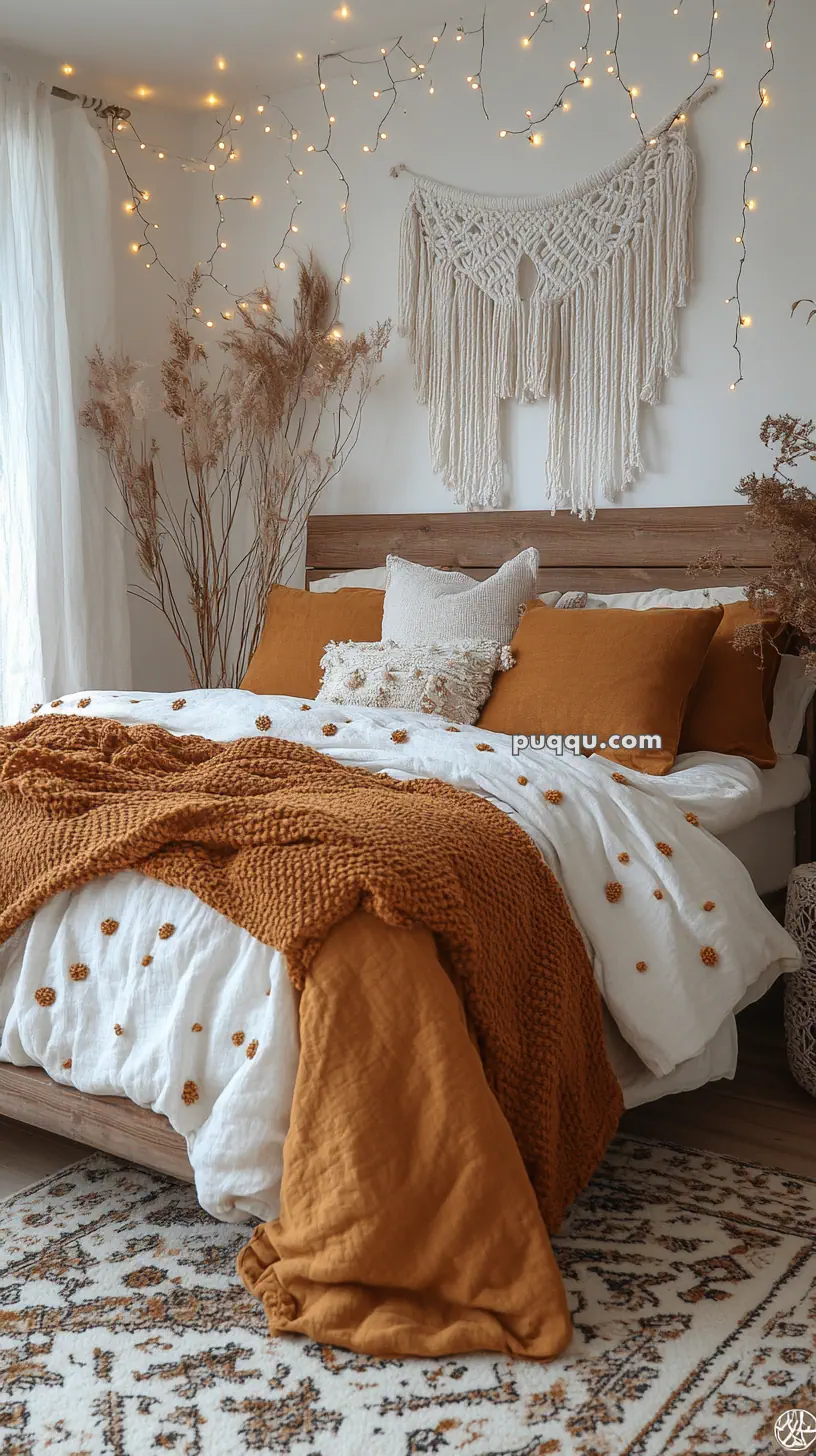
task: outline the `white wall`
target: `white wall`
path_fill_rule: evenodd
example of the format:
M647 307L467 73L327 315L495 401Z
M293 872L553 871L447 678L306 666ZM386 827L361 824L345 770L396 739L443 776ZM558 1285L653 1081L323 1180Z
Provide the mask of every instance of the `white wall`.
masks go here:
M776 69L757 128L756 211L750 216L742 305L754 324L743 332L745 382L732 394L734 311L723 302L733 291L745 156L736 143L747 134L759 75L764 68L766 0L725 3L715 29L713 63L726 71L719 91L695 115L691 134L699 165L699 193L696 212L696 283L681 321L679 369L659 409L643 412L648 472L620 503L623 507L728 502L741 474L763 462L757 427L767 412L813 413L815 333L789 314L792 298L816 291L814 160L816 7L806 0L778 4L774 25ZM572 89L570 114L556 114L544 128L545 145L535 150L523 139L499 140L499 128L522 125L525 108L542 109L554 98L583 39L582 6L552 5L553 19L527 51L519 44L527 10L495 2L489 19L484 77L490 122L464 78L478 67L476 41L445 39L433 67L434 97L423 83L404 87L386 127L388 139L374 156L361 153L362 143L373 141L382 103L372 100L372 90L383 85L379 67L356 65L357 88L348 74L330 77L326 98L335 117L335 152L350 181L354 245L341 318L348 331L395 314L399 223L410 183L388 175L395 162L462 187L490 192L553 192L607 165L631 147L637 135L624 94L606 72L605 49L613 44L614 6L595 1L591 90ZM449 494L430 470L426 412L414 399L405 343L393 337L381 386L368 406L362 439L344 477L332 490L323 509L354 512L441 511L454 508ZM624 0L620 54L622 73L642 90L637 106L647 129L676 107L700 78L689 54L705 44L710 6L703 0L687 0L676 18L671 0ZM282 148L262 130L273 118L244 97L240 160L225 168L233 193L261 193L263 207L233 211L225 263L232 286L242 290L274 274L270 263L285 221ZM334 277L342 256L341 187L328 159L306 154L307 143L321 144L326 130L316 85L281 99L300 135L294 154L304 170L297 245L312 248ZM540 508L547 405L513 406L504 409L509 506ZM200 208L193 224L197 239L207 233ZM421 58L431 37L411 36ZM295 256L288 251L289 271L279 280L289 288ZM199 124L200 147L213 130Z
M728 502L741 475L765 460L756 432L766 412L813 414L815 327L789 315L792 298L816 292L816 180L815 6L808 0L779 3L774 22L776 71L768 83L771 101L757 123L757 210L750 216L742 304L754 324L743 332L745 382L731 394L733 313L723 302L733 289L744 155L736 145L747 133L764 53L766 0L725 1L715 31L713 63L726 71L719 93L697 112L692 129L700 182L696 216L696 282L681 321L678 377L669 383L662 406L643 415L649 470L619 506ZM410 181L389 176L395 162L476 191L550 193L607 165L631 147L636 135L625 98L606 70L615 6L594 0L592 88L571 93L572 108L545 124L545 145L535 150L522 139L500 141L499 128L522 125L526 106L538 113L554 99L584 36L581 6L552 4L553 19L527 51L519 45L527 9L492 0L484 72L489 122L464 77L478 68L477 40L454 41L455 20L433 63L434 97L423 83L402 87L378 153L365 156L361 145L373 142L382 105L370 93L384 86L379 66L356 65L330 74L327 101L335 116L334 150L350 181L353 245L341 317L349 332L396 313L397 237ZM324 511L438 512L453 509L452 499L429 467L426 411L415 402L405 344L394 335L381 385L369 402L360 443L343 477L324 498ZM271 264L288 216L285 146L263 127L281 121L269 104L259 116L260 95L236 98L243 115L238 159L219 174L219 189L234 195L260 194L263 205L227 204L227 251L218 258L222 274L237 293L266 279L291 292L296 254L287 250L288 271L277 274ZM202 153L214 142L213 120L145 106L135 118L147 140L169 152L163 163L149 151L133 158L138 184L148 189L160 247L174 273L185 273L212 249L214 214L209 174L185 174L171 153ZM624 0L620 57L623 74L640 88L639 109L646 128L675 108L699 78L689 53L705 44L709 0L685 0L676 18L672 0ZM339 272L344 246L341 185L329 161L304 150L325 137L320 96L315 84L278 99L301 134L294 150L303 202L293 243L313 250L334 278ZM164 348L170 289L167 279L127 252L134 226L120 209L129 194L111 156L121 344L135 357L155 367ZM505 406L508 506L540 508L547 406ZM186 685L183 658L160 614L132 602L134 685L172 690ZM217 326L201 335L213 346L222 328L223 296L209 284L201 300ZM421 59L429 49L430 31L406 38ZM464 23L471 26L477 7L468 0Z

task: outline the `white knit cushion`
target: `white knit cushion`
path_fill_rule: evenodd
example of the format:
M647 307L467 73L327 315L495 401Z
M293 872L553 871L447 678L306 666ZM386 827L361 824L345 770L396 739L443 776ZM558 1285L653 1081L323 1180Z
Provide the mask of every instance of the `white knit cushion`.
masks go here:
M403 643L455 642L468 639L509 644L517 626L521 607L536 595L538 552L530 548L502 566L495 575L484 581L476 581L469 576L414 564L396 556L388 556L382 632L383 639Z
M490 693L495 672L514 665L509 650L494 642L464 640L456 642L401 646L393 642L329 644L321 663L323 680L316 702L405 710L438 715L454 723L474 724Z

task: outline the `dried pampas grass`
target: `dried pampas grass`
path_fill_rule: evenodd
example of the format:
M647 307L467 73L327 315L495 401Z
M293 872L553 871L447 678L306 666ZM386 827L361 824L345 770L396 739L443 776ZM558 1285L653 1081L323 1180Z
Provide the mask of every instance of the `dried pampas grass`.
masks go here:
M219 344L226 358L217 370L191 331L201 275L194 271L170 320L170 350L161 365L162 409L176 427L183 503L164 485L160 447L145 426L151 403L138 365L126 355L96 352L90 361L90 392L80 416L108 460L121 495L139 563L150 584L132 590L163 612L182 648L193 686L237 686L261 635L265 603L271 587L285 579L301 545L306 523L321 493L345 465L359 437L363 407L374 385L390 332L390 321L348 340L331 327L334 296L327 277L311 258L300 266L291 327L283 324L275 297L264 287L243 300L237 323ZM179 565L186 580L186 603L179 599Z

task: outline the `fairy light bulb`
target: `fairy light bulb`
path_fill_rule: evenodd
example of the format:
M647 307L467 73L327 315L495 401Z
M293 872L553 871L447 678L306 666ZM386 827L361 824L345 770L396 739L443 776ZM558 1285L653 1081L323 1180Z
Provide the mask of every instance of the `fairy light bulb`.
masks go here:
M755 211L757 204L755 199L750 199L746 201L746 207L748 211Z
M692 63L697 63L700 59L699 53L695 52L691 56Z
M577 68L577 63L572 59L569 63L569 68L574 72Z
M254 206L259 206L261 202L260 196L254 193L250 198L250 203Z
M750 327L752 324L752 317L749 315L744 315L740 317L740 323L741 327Z
M132 214L135 210L135 203L132 201L125 201L123 204L123 211L127 214Z
M320 88L323 93L327 90L327 83L321 81L320 84Z
M227 242L225 241L221 241L219 245L222 250L225 250L227 247Z
M231 310L225 310L221 312L221 317L227 321L229 321L233 318L233 314Z
M543 145L543 135L540 133L534 133L529 136L530 144L535 147L539 147Z
M227 64L226 59L222 57L218 57L216 60L216 66L218 70L224 72L227 68Z
M211 319L206 322L206 327L208 328L212 328L214 327L214 323Z
M300 134L297 129L293 129L291 133L291 140L296 142L299 138Z
M194 306L192 312L193 310L194 315L199 316L201 315L201 308L198 306Z
M721 67L717 67L713 72L714 78L718 79L722 79L724 76L724 69Z
M586 89L592 85L592 79L588 77L582 77L581 79L581 83Z
M742 151L746 150L749 146L749 142L745 140L740 140L738 143L738 149Z
M630 95L634 98L638 98L640 94L640 88L634 85L630 90Z
M159 151L157 155L159 160L161 160L165 159L165 155L166 155L163 151Z
M475 81L471 84L471 89L477 92L480 88L479 82Z
M290 230L294 233L299 233L299 226L293 222Z
M212 173L216 172L216 165L212 163L211 163L209 164L208 165L208 170Z
M244 118L242 114L237 114L233 117L236 124L241 124Z
M226 145L227 145L225 141L222 140L217 143L219 150L226 150Z
M225 194L219 194L221 193L217 194L217 200L220 202L224 202L222 201L226 200Z
M336 122L336 117L333 115L329 115L328 120L330 125L334 125Z
M343 274L343 283L347 285L351 283L351 277L347 274Z
M139 243L134 241L129 245L129 249L132 254L138 254L138 253L143 245Z
M384 140L383 141L387 140L388 133L384 132L384 131L380 133L380 140Z
M309 144L306 149L308 154L309 153L314 153L315 149L314 145L313 144Z
M501 130L499 133L499 137L503 139L507 137L507 133L508 134L506 130Z
M278 269L285 272L287 265L285 260L279 260L277 264Z
M267 125L264 128L264 132L268 135L271 131L271 126Z
M735 235L734 240L735 244L739 245L743 243L743 239L742 235Z
M61 65L60 69L63 75L70 76L75 73L75 68L73 64L65 62Z
M364 144L362 148L363 153L369 154L371 150L370 145Z
M767 39L765 43L765 47L767 50L771 50L773 46L773 43L771 39Z
M372 94L374 99L379 99L379 98L381 94L379 90L375 90Z
M433 35L432 40L433 44L439 44L440 37L437 35Z
M753 173L757 173L759 170L759 166L755 164L751 167L752 174Z
M531 37L523 37L521 43L522 47L526 48L530 47L531 43Z
M608 66L607 69L607 73L611 75L614 74L614 66Z
M264 104L260 104L256 107L258 114L263 114L265 110Z

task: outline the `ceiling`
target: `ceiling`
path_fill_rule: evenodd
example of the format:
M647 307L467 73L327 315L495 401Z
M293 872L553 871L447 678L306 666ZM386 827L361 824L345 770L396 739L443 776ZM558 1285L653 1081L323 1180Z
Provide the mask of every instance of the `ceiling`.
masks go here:
M454 13L448 0L347 0L257 0L141 0L108 4L95 0L0 0L0 45L35 53L51 65L43 78L126 105L134 98L177 107L202 106L210 93L229 101L255 88L278 93L313 80L316 53L378 46L405 32L415 36L434 30L446 19L456 25L463 8L465 23L481 18L480 0L463 0ZM70 80L60 76L63 64L75 67Z

